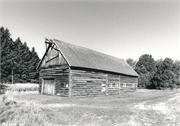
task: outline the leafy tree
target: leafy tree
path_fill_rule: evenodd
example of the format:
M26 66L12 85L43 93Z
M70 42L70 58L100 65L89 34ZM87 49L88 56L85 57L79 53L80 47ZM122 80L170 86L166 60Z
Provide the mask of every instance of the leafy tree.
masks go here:
M156 87L157 88L159 89L172 88L176 87L177 82L179 78L179 73L180 75L179 70L180 70L179 66L175 64L171 58L164 58L166 59L158 64L157 65L157 70L155 74L154 75L153 79L153 83Z
M177 86L180 87L180 61L175 61L174 64L176 68L175 71L176 76L177 74L177 77L175 81Z
M126 61L134 70L137 62L138 61L133 60L132 58L128 58Z
M174 62L174 68L175 66L174 70L175 68L175 73L178 77L179 81L180 79L180 60L179 62L178 60Z
M135 70L140 76L138 81L138 85L139 87L148 88L154 88L154 84L153 86L151 79L152 80L153 77L155 72L156 72L156 63L153 57L151 56L153 55L145 54L140 57L138 62L136 63Z

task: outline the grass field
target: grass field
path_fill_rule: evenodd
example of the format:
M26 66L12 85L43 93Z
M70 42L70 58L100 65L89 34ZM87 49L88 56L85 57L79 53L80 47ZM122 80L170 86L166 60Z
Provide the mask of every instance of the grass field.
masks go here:
M0 125L4 126L8 125L17 126L33 126L46 126L44 125L53 126L65 125L70 126L176 126L180 125L180 89L172 90L150 90L140 89L136 92L131 92L123 93L119 95L92 97L71 97L73 98L52 96L33 94L19 94L13 95L9 94L5 95L0 95Z
M24 83L26 84L22 83L24 84L18 83L14 84L1 84L0 87L1 85L0 94L1 92L4 93L22 93L22 92L26 93L30 91L38 91L39 89L39 85L38 84L30 83Z

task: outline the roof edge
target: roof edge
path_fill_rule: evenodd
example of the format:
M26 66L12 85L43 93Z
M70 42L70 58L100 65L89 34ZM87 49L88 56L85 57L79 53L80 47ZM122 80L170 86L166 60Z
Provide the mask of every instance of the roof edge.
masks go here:
M46 38L45 39L45 43L49 43L49 44L42 58L39 62L36 68L36 70L38 70L40 66L42 63L42 62L46 55L49 49L52 45L53 44L54 44L52 41Z
M55 48L58 50L59 50L59 51L69 66L71 66L71 65L65 56L59 48ZM58 47L55 41L57 39L52 39L54 43L56 46L57 47Z
M138 73L137 76L135 75L133 75L121 73L110 71L98 69L89 68L83 67L74 66L70 66L71 69L79 69L79 68L83 70L91 70L99 72L105 72L113 74L123 75L126 76L135 77L139 77Z

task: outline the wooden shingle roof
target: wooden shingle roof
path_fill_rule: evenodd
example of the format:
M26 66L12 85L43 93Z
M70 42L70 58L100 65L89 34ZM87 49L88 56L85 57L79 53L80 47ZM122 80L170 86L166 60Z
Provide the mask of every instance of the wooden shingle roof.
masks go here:
M54 41L53 41L57 47L57 48L61 53L71 68L72 67L77 67L91 69L106 71L111 72L127 75L134 76L138 76L138 74L129 66L125 60L118 58L90 49L84 47L78 46L64 42L54 39Z

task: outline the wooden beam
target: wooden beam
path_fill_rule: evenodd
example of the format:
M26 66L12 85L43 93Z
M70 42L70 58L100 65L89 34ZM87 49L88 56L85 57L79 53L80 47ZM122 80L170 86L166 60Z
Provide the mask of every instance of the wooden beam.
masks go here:
M42 62L47 54L50 47L51 47L52 43L51 42L48 46L48 48L46 50L45 55L44 53L43 57L39 63L36 69L38 70L41 65ZM45 43L46 43L46 42L45 41Z
M46 63L47 63L56 58L60 56L58 55L54 57L53 58L46 61Z

